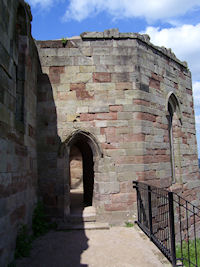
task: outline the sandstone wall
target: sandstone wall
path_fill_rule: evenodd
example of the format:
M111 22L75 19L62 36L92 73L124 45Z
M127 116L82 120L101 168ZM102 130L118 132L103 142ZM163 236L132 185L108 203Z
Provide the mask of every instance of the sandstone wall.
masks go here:
M37 72L38 60L37 51L30 32L30 24L31 16L29 8L23 1L7 1L1 0L0 3L0 266L6 266L13 257L17 231L21 223L31 225L33 206L36 200L37 172L36 142L35 138L36 122L36 94Z
M116 29L99 33L84 33L80 37L69 39L64 48L61 41L38 41L37 44L43 72L48 76L51 86L49 90L45 90L46 84L40 87L41 93L40 97L47 110L49 122L56 114L56 120L51 124L55 131L50 132L48 128L42 127L43 134L40 143L52 142L53 150L43 155L43 160L49 159L54 150L53 159L48 167L43 166L43 171L47 173L49 167L53 169L54 175L45 176L51 185L52 189L50 193L43 184L42 195L48 195L49 206L53 210L59 207L61 212L68 203L63 195L68 195L68 188L63 185L69 183L65 176L68 167L66 161L61 159L65 156L65 152L60 159L56 153L74 131L80 130L95 137L102 153L101 157L94 158L94 188L93 203L96 207L99 215L99 220L124 221L132 215L136 198L132 185L132 180L143 180L162 187L171 187L193 200L198 198L197 189L199 185L194 115L190 72L188 70L186 64L179 61L170 50L153 46L146 35L119 33ZM168 99L173 92L181 106L177 123L173 122L173 142L176 178L172 184L169 135L168 128ZM39 123L45 115L42 107L39 111ZM55 107L51 109L53 100Z
M130 218L135 211L136 194L132 187L132 180L145 181L161 187L169 188L181 194L194 204L199 204L199 179L193 103L191 81L191 75L185 63L179 61L171 51L151 44L148 36L131 33L120 33L116 30L109 30L102 32L84 33L79 37L69 39L65 45L60 41L37 41L37 50L31 35L31 12L23 0L12 1L0 0L0 160L0 266L6 266L13 257L17 231L21 223L31 225L33 208L37 198L37 184L39 179L39 193L45 204L49 216L63 219L70 211L70 155L73 151L73 144L79 148L82 158L82 168L79 159L77 167L83 169L84 190L93 191L93 204L97 209L98 220L113 222L123 222ZM175 108L171 127L173 134L169 135L169 121L170 115L168 102ZM94 178L94 184L88 181Z
M198 204L200 180L199 173L198 174L197 149L193 100L192 93L191 74L185 62L180 63L170 49L168 50L162 48L163 53L139 41L138 50L138 63L140 67L140 81L141 85L148 89L144 92L140 92L140 98L143 104L142 111L139 116L141 121L142 132L145 132L145 137L143 162L146 169L142 174L142 179L146 181L152 180L152 183L160 187L169 187L173 190L181 194L194 204ZM167 101L172 92L177 98L180 109L175 112L172 123L173 133L174 173L174 181L172 181L169 142L169 126L168 119L169 113L167 109Z

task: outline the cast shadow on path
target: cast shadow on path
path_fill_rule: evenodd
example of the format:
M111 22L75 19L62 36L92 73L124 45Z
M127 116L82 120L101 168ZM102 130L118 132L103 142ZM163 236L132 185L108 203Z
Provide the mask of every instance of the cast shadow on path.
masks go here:
M71 231L53 231L39 238L33 242L33 246L30 257L21 259L16 261L16 267L87 267L87 264L81 264L81 255L84 251L88 249L88 239L86 235L84 230L75 230Z

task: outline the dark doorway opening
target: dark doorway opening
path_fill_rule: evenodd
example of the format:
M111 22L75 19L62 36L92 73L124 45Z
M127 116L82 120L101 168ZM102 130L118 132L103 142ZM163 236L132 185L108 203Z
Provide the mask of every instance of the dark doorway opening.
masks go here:
M88 206L92 206L93 198L94 174L94 169L93 152L90 146L87 141L87 137L78 133L70 145L70 154L69 158L70 162L70 177L69 181L70 185L70 212L83 209Z

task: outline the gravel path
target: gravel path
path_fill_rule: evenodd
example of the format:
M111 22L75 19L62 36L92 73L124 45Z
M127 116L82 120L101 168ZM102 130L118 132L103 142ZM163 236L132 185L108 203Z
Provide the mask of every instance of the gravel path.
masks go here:
M25 258L17 261L16 267L98 267L151 267L172 266L148 238L135 226L130 228L122 227L113 227L109 230L95 230L60 232L50 232L44 236L34 241L30 258Z

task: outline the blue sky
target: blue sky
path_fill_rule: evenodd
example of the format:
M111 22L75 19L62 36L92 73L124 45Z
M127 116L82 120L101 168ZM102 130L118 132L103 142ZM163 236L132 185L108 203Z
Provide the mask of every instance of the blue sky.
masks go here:
M32 34L35 39L40 40L59 39L79 35L83 32L88 31L101 31L111 28L118 28L120 32L137 32L150 34L151 42L157 45L171 48L178 58L183 61L187 61L192 74L193 86L193 90L195 109L196 127L199 156L200 158L200 0L26 0L31 6L33 16L32 29Z

